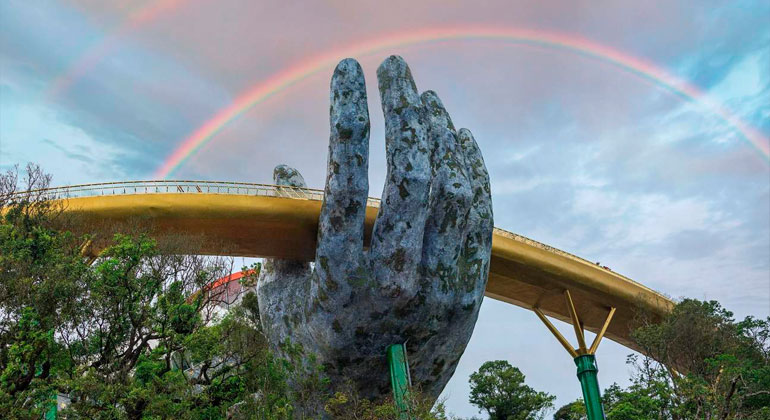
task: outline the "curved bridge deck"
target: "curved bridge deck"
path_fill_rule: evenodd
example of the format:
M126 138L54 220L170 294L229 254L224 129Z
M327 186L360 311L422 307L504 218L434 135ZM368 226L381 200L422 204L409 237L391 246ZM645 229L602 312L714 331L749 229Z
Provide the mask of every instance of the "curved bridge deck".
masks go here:
M197 181L150 181L84 185L47 189L46 194L61 201L67 213L72 215L85 232L107 234L139 225L158 237L183 237L189 239L178 241L181 253L254 257L276 257L303 260L313 260L317 226L323 195L321 190L258 184ZM610 307L617 309L605 336L630 348L636 348L629 337L634 318L640 312L658 317L670 310L674 304L668 298L628 278L576 256L514 233L495 228L487 296L528 309L538 306L546 315L571 323L568 307L563 296L564 289L570 291L583 328L595 332L601 329ZM379 200L369 198L366 219L367 244L379 206Z

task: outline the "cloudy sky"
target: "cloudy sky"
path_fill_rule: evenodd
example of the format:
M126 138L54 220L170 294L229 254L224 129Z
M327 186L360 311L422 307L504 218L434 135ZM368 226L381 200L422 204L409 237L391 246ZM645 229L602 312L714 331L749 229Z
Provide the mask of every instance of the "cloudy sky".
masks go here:
M372 122L370 195L378 196L384 177L384 142L375 67L390 53L407 58L420 89L437 91L458 126L471 128L482 148L491 177L496 225L606 265L673 298L717 299L738 316L770 316L770 24L770 4L766 1L487 1L291 1L183 0L99 1L4 0L0 6L0 170L29 160L42 164L58 185L105 181L168 178L270 182L273 166L283 162L301 169L310 187L323 188L328 130L328 84L334 62L351 54L363 64L368 82ZM557 395L559 405L581 396L572 362L531 312L486 300L470 346L445 394L451 411L467 416L477 412L467 402L467 376L485 360L506 359L523 370L532 386ZM626 349L607 341L598 352L601 384L627 383ZM175 151L208 127L218 128L195 151L174 162Z

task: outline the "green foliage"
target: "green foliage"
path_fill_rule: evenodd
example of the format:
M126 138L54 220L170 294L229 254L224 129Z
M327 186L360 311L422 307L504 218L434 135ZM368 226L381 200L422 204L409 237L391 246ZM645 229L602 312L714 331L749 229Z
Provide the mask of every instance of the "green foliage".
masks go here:
M80 268L82 258L68 260L75 268L54 273L68 272L69 276L49 276L43 268L23 267L27 272L36 270L43 274L29 278L8 276L3 286L9 298L2 301L3 312L2 355L0 362L0 407L5 414L21 417L37 416L43 398L55 391L67 393L73 399L68 415L72 418L223 418L229 406L260 390L257 385L274 385L265 404L278 403L286 407L285 367L273 361L260 332L245 315L247 311L233 311L220 320L209 315L209 297L201 295L189 302L186 297L215 277L190 273L169 277L168 272L180 273L181 268L205 264L198 259L160 256L153 241L141 236L136 238L118 235L113 245L105 250L94 265ZM25 253L9 253L4 250L18 248L18 230L2 237L3 273L23 265ZM77 294L48 296L27 284L50 284L57 290L57 281L64 283ZM61 254L53 248L37 254L54 256L28 265L61 264ZM57 232L49 232L44 243L27 240L35 248L57 243ZM195 271L212 267L201 265Z
M168 254L146 235L116 235L95 261L83 256L80 249L92 238L78 237L66 231L67 221L54 203L34 191L47 186L49 178L33 165L27 173L28 185L19 191L16 174L10 171L0 177L0 383L0 418L39 418L53 394L68 394L72 404L64 413L69 418L108 419L160 418L201 419L225 418L228 408L247 399L255 402L256 410L272 414L263 418L291 418L293 397L286 383L290 373L284 361L275 360L268 350L255 315L257 304L253 292L245 300L248 304L219 317L214 310L218 292L204 287L230 271L226 260Z
M617 384L614 384L604 391L603 401L607 418L615 420L637 420L655 418L671 418L670 407L670 400L664 395L668 395L666 389L658 388L665 383L657 382L646 385L639 383L635 383L625 390L621 389Z
M587 415L585 405L583 400L579 399L563 406L554 413L553 420L587 420Z
M634 331L633 338L649 357L631 361L636 364L638 373L634 379L634 386L652 393L659 413L664 413L672 418L760 418L770 405L770 319L760 320L749 317L737 323L733 318L733 314L723 308L715 301L706 302L688 299L678 304L670 315L658 323L645 323Z
M262 267L262 263L257 262L249 266L243 266L241 271L244 275L239 281L241 285L249 287L256 286L259 275Z
M325 411L335 419L344 420L400 420L401 416L392 398L388 398L379 402L374 402L357 396L350 385L335 393L325 404ZM417 390L410 392L407 403L410 419L417 420L449 420L442 402L435 404L424 398Z
M469 401L481 410L485 410L492 420L531 420L543 418L545 411L552 407L555 397L543 392L539 392L524 384L525 377L518 368L511 366L507 361L500 360L485 362L479 370L470 376L471 392Z
M631 386L624 390L615 384L606 389L603 396L607 420L686 419L715 418L720 419L770 419L770 319L760 320L750 317L738 322L733 319L733 315L714 301L706 302L687 299L678 304L671 313L659 322L652 322L642 319L641 324L631 335L647 356L629 356L628 363L635 368ZM556 420L580 419L580 400L558 409Z

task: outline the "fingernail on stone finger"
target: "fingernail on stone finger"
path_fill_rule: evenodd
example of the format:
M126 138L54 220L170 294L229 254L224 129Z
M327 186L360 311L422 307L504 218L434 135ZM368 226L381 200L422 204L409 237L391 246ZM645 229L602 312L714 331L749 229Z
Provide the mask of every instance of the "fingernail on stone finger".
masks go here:
M420 106L420 100L417 89L410 70L406 62L399 56L394 55L387 58L379 67L377 72L379 89L382 97L383 112L395 111L397 114L402 109L409 106Z
M351 138L361 139L365 136L368 140L369 120L364 74L359 64L356 60L348 58L340 62L335 70L331 81L330 100L331 105L330 118L332 125L332 141L336 139L344 141Z
M422 102L426 108L427 114L431 127L444 127L454 132L455 128L447 111L438 96L434 91L429 90L422 93L421 98Z

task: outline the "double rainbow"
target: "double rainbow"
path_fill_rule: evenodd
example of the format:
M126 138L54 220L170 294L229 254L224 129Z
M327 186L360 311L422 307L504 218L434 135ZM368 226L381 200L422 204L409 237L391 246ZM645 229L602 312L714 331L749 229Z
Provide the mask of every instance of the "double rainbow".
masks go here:
M598 60L651 82L665 90L706 107L739 133L767 159L770 155L770 141L758 131L748 125L721 104L709 98L707 94L691 84L670 74L652 63L575 35L528 29L477 27L454 27L450 28L432 28L373 39L314 57L276 74L254 85L189 135L156 171L155 178L164 179L180 167L205 145L213 139L220 130L252 107L316 73L335 66L340 59L347 57L365 56L396 48L428 43L458 40L494 40L567 52Z
M96 67L107 55L111 53L128 34L172 11L180 6L185 0L158 0L149 2L129 14L128 18L118 26L110 31L98 41L87 48L70 63L64 71L50 83L46 93L46 97L55 98L67 91L74 83Z

